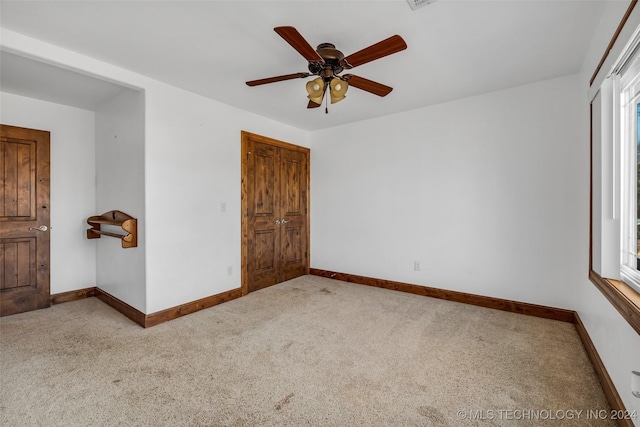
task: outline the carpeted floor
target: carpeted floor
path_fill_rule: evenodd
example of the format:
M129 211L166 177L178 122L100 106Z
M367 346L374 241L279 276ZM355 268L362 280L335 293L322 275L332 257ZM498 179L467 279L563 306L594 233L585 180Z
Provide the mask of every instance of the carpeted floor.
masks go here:
M574 327L570 324L310 276L305 276L149 329L141 328L95 298L57 305L45 310L0 318L0 424L4 426L110 426L114 425L183 426L580 426L614 426L610 420L597 420L593 410L610 409Z

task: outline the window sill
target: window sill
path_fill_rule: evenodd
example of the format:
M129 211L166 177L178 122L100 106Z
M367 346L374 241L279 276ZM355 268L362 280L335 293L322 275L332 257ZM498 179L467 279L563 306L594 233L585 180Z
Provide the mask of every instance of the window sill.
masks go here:
M602 278L598 273L590 270L589 278L619 312L637 333L640 334L640 295L623 282L611 279Z

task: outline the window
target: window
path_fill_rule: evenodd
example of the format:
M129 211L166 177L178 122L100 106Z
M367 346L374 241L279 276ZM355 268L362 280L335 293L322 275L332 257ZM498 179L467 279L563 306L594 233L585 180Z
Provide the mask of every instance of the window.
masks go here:
M622 64L619 81L620 116L620 201L621 205L620 238L621 251L620 256L620 278L639 293L640 291L640 167L640 124L640 56L637 51L637 46L629 50L636 53L627 56L631 59Z
M633 20L635 28L627 23L637 2L633 0L591 79L589 93L591 120L591 200L589 278L636 332L640 334L640 169L640 27L637 14Z

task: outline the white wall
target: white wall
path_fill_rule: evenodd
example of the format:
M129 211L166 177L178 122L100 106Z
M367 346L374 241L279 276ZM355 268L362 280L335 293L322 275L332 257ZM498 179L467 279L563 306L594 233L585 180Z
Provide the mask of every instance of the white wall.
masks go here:
M96 257L95 244L86 239L87 218L95 213L95 113L93 112L2 92L0 92L0 122L10 125L50 131L51 159L51 285L50 290L52 294L95 286Z
M589 225L588 207L589 201L589 105L588 101L589 81L596 67L628 6L629 2L609 2L605 15L595 33L590 50L584 62L580 80L582 85L581 110L582 125L581 125L583 145L580 151L575 154L580 157L580 163L584 165L579 172L582 185L577 189L580 195L581 215L575 218L583 231L577 243L581 261L583 274L576 289L576 308L627 409L636 411L640 415L640 399L633 397L630 390L630 370L640 371L640 337L592 283L587 278L589 249L588 235ZM623 46L640 21L640 9L636 7L630 19L630 24L621 35L620 42ZM599 86L618 55L619 49L614 49L601 74L594 84L594 88ZM635 419L635 425L640 427L640 419ZM589 92L594 95L595 88Z
M146 194L147 198L147 276L148 288L147 311L152 312L240 287L240 245L241 239L240 200L241 183L240 132L244 130L303 146L309 146L308 133L172 87L159 84L147 92ZM222 213L221 203L227 207ZM227 275L229 267L233 274Z
M97 261L96 282L98 287L143 312L146 308L145 251L145 235L144 231L145 215L144 146L145 142L144 121L145 100L143 92L125 89L117 96L101 106L96 113L96 206L94 216L113 210L118 210L124 212L138 220L138 247L122 249L121 240L110 237L102 237L93 241L97 248ZM123 234L122 229L107 230ZM102 226L105 230L110 227Z
M577 76L570 76L312 133L312 267L558 307L574 307L574 286L585 274L574 244L585 231L575 224L575 217L584 214L575 190L579 183L580 158L576 159L575 152L581 149L580 85ZM421 271L414 271L414 261L419 261Z
M240 131L244 130L303 146L309 146L309 136L307 132L211 100L95 59L1 28L0 38L5 49L120 84L126 87L144 91L146 102L144 115L145 143L144 149L145 221L138 226L144 228L146 292L144 306L134 296L121 292L123 300L146 313L150 313L240 287L240 203L241 170L240 147ZM71 156L67 161L68 167L74 163ZM225 204L226 213L221 212L221 203ZM117 253L123 254L133 249L127 249ZM104 206L108 211L115 208ZM112 164L113 171L119 167ZM232 275L227 274L230 266Z

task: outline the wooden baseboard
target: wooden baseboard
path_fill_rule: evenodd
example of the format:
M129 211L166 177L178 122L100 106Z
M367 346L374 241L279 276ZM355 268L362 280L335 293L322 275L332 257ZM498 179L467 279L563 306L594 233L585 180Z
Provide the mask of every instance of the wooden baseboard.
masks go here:
M241 288L237 288L214 295L167 309L151 314L146 316L144 327L149 327L193 313L240 297L242 294Z
M575 323L575 312L571 310L538 305L527 303L490 297L454 291L380 279L373 278L345 273L334 272L320 269L310 268L310 274L353 283L410 293L435 298L495 309L571 323Z
M622 414L626 413L625 406L598 353L587 331L578 314L579 313L575 313L575 326L589 358L598 377L606 397L613 411ZM634 422L629 419L617 419L617 425L620 427L634 427Z
M142 312L119 299L108 293L98 288L97 287L97 292L96 297L106 304L110 306L119 312L140 325L144 327L145 325L145 319L146 315Z
M64 303L86 298L93 297L97 295L97 287L90 287L92 288L87 288L54 294L50 295L50 301L52 305L57 304Z
M135 308L115 297L97 287L94 287L50 295L50 300L52 304L56 304L68 302L91 297L96 297L106 304L118 311L141 326L146 328L196 312L241 297L241 288L234 289L194 301L177 306L151 314L145 314Z

